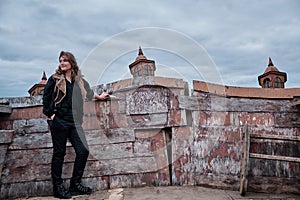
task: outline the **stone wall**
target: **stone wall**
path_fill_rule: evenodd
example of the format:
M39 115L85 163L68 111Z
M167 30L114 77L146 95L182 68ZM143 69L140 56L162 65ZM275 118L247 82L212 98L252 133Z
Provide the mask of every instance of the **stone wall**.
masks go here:
M235 97L214 94L200 90L194 90L191 96L188 95L187 84L179 79L152 77L151 78L122 80L108 85L115 91L110 101L94 101L85 103L84 127L90 150L90 154L84 175L83 182L88 183L95 190L122 187L159 186L170 185L198 185L238 190L240 178L242 154L242 141L245 131L245 125L248 124L250 132L259 134L264 133L276 135L299 136L299 109L288 104L294 99L275 99ZM50 176L50 167L52 151L51 137L45 117L42 113L41 97L36 97L22 98L1 99L9 104L12 109L12 113L0 113L0 148L1 198L11 198L48 195L52 194L52 186ZM299 175L299 163L251 159L251 164L249 172L249 190L265 192L300 192ZM257 140L252 142L251 152L263 152L300 157L299 145L294 142L282 142L278 144L268 140ZM74 158L73 148L68 144L63 176L68 181L71 175ZM100 86L93 89L101 91Z

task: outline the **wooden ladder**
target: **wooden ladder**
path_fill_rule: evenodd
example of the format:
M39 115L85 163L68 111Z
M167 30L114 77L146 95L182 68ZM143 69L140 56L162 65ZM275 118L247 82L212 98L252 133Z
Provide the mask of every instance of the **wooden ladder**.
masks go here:
M251 140L251 138L268 139L274 140L293 141L300 141L300 137L298 136L288 136L280 135L260 134L250 134L249 131L248 125L246 125L245 129L246 129L244 138L243 143L243 148L242 165L240 179L240 195L245 196L247 191L248 182L247 178L249 165L249 158L265 159L292 162L296 162L300 163L300 158L296 157L292 157L273 155L261 154L255 153L251 153L249 152Z

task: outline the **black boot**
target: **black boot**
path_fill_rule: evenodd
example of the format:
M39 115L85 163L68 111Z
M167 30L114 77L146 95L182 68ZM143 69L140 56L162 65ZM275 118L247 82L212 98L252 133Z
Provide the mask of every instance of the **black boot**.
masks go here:
M70 199L72 197L71 193L67 190L65 188L63 185L64 184L59 184L61 185L54 185L53 188L53 196L60 199Z
M76 183L78 184L71 184L69 190L72 196L73 194L73 196L80 195L90 195L92 193L92 189L89 187L84 186L80 183Z

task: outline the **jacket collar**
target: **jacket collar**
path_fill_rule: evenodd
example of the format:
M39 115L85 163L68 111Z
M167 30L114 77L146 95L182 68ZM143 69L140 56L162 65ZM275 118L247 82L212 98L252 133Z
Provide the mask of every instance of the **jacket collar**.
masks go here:
M62 101L62 100L66 95L66 80L64 74L59 74L55 73L53 76L53 77L55 80L55 86L56 96L54 100L55 104L56 105ZM83 76L80 70L79 69L78 74L75 79L75 80L78 84L80 88L82 97L84 100L86 97L86 95L87 93L84 87L83 78L82 78Z

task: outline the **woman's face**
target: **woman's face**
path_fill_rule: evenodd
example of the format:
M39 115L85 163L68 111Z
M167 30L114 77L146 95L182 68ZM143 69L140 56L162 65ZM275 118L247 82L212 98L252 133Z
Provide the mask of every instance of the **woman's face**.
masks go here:
M59 60L60 64L59 65L61 70L65 73L69 71L71 71L72 66L71 65L67 57L63 55L64 56L61 56Z

